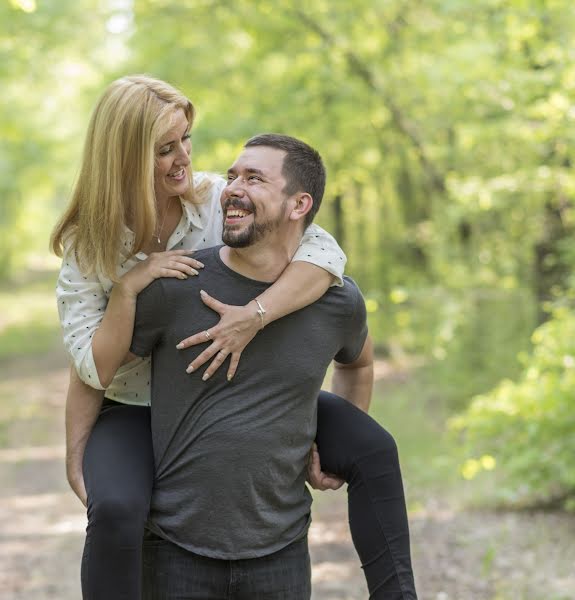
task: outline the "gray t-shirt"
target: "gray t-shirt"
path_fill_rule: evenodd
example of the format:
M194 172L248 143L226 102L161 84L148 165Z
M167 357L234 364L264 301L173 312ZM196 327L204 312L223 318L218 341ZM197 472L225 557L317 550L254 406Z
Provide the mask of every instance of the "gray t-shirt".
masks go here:
M131 351L141 356L152 354L152 429L156 474L150 514L150 528L161 536L197 554L222 559L240 559L264 556L284 547L306 534L310 519L311 496L305 485L308 452L316 434L316 400L327 368L333 358L342 363L353 362L361 352L367 333L365 303L354 281L345 277L344 287L333 287L313 304L266 326L243 351L237 374L231 382L226 380L227 362L205 383L200 379L205 368L188 375L184 369L207 345L201 345L180 351L175 345L187 336L216 325L220 317L201 302L199 291L203 289L226 304L244 305L271 285L249 279L228 268L220 259L218 247L196 252L193 256L205 264L199 276L186 279L157 279L139 295Z

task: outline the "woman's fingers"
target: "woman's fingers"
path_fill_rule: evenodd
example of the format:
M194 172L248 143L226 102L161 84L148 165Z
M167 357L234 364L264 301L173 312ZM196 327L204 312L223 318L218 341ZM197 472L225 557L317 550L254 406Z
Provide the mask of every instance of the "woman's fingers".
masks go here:
M226 359L229 353L224 350L220 350L215 356L213 360L202 376L202 380L205 381L211 377L223 363Z
M176 348L180 350L183 349L206 342L207 340L212 339L212 329L210 329L210 337L206 336L206 330L201 331L183 340L177 344ZM192 364L194 365L194 369L202 365L205 361L200 362L196 365L195 360ZM215 347L212 354L205 359L208 360L214 353L220 349ZM200 355L195 359L198 360L201 355Z
M161 268L159 272L159 277L171 277L178 278L183 280L188 278L187 274L179 270L167 268Z
M233 352L231 356L230 363L227 373L227 378L230 382L235 375L239 364L240 358L242 353L241 352Z
M208 307L216 312L221 315L225 312L229 305L227 305L214 298L207 293L203 290L200 290L201 299Z
M189 365L186 370L187 373L191 373L198 370L199 366L200 367L219 352L220 348L215 344L213 343L196 357ZM203 340L206 341L205 334Z

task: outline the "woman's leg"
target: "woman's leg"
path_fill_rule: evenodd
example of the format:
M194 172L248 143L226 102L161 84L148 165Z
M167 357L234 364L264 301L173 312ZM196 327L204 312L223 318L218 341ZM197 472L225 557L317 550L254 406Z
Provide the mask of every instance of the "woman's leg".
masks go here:
M348 504L350 528L354 544L361 560L372 600L416 600L416 595L410 553L409 533L406 506L396 444L392 436L367 414L340 397L321 391L318 401L318 427L316 439L323 471L337 475L348 483Z
M91 433L84 455L83 470L88 499L88 523L86 540L82 562L82 590L84 600L141 600L142 552L142 541L144 528L148 515L153 482L154 466L150 425L150 410L146 407L124 405L106 400L102 411Z

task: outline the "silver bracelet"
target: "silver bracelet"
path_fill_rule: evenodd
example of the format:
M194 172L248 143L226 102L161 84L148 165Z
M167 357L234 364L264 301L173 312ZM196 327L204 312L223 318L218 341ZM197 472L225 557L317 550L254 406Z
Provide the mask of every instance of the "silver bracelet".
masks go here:
M255 303L257 304L258 308L257 312L260 317L261 321L261 329L263 329L265 325L264 318L265 313L266 315L266 311L260 302L257 298L254 298Z

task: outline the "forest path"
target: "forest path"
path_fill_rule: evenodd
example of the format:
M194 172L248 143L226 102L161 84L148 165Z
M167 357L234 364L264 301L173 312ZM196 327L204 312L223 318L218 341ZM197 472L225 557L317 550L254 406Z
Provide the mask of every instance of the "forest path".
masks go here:
M80 600L79 568L85 525L84 509L68 489L64 473L63 414L67 375L63 353L56 351L40 360L29 357L1 362L0 367L0 503L0 597L4 600ZM430 497L410 515L412 550L420 600L575 600L575 518L560 512L506 512L455 510L437 498ZM346 494L343 490L316 494L309 540L312 557L314 600L366 600L367 594L361 570L352 545L347 525ZM389 374L384 364L380 364L380 385ZM394 402L391 394L385 402Z

